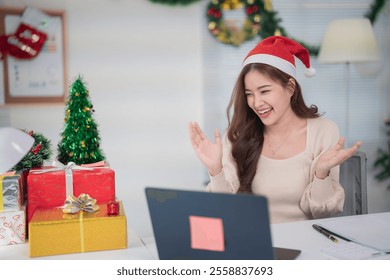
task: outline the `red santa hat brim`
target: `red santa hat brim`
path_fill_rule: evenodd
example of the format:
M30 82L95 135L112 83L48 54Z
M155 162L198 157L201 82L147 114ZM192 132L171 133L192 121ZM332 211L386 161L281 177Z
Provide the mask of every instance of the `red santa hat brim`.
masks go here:
M289 38L281 36L270 36L260 42L256 47L252 49L243 61L242 67L252 63L264 63L273 66L295 78L296 74L295 57L302 61L307 69L305 74L307 77L311 77L315 75L315 70L310 65L310 56L308 50L300 44Z

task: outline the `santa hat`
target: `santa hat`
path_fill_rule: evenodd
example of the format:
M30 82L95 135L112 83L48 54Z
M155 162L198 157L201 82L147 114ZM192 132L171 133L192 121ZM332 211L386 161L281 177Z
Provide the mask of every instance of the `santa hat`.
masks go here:
M310 56L308 50L298 43L288 38L281 36L270 36L263 40L253 49L252 49L244 60L242 67L252 63L264 63L273 66L295 78L296 69L294 56L301 60L307 69L304 76L311 77L315 75L315 69L310 67Z

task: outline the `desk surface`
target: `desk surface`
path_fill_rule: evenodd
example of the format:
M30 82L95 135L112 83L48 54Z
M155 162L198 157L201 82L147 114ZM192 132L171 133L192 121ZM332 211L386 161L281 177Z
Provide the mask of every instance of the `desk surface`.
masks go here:
M381 213L361 215L332 218L313 220L309 220L296 222L276 224L271 224L271 235L272 233L273 246L278 247L282 247L301 250L301 253L297 259L306 260L317 260L330 259L332 258L322 253L321 254L321 249L333 245L331 241L313 229L311 224L319 223L325 226L334 223L335 221L353 223L359 225L363 219L379 217L390 220L390 212ZM158 254L156 245L153 237L141 238L155 259L158 259ZM390 255L378 257L374 259L390 259ZM390 248L390 244L388 244L388 248Z
M390 217L390 212L385 213L381 213L361 215L332 218L320 219L281 224L275 224L271 226L272 236L274 242L274 246L292 248L300 249L302 251L298 259L313 259L311 260L320 259L331 259L328 256L321 253L321 249L328 247L333 245L332 241L316 231L312 228L312 224L318 223L324 226L331 225L334 221L358 224L364 219L361 218ZM380 258L390 258L388 254L387 256Z
M381 213L323 219L303 221L271 225L272 238L274 246L298 249L302 251L298 259L307 260L313 260L330 259L329 257L321 253L321 249L331 245L331 241L311 228L313 223L319 223L325 226L334 222L345 222L359 224L368 218L373 219L380 217L390 220L390 212L385 213ZM69 254L44 257L29 258L29 248L28 243L15 245L4 246L0 246L0 259L18 260L35 259L76 260L85 259L91 260L95 259L130 260L147 260L158 259L158 255L156 245L153 237L147 237L141 238L132 230L128 229L128 249ZM390 255L386 255L380 259L390 259ZM390 243L387 247L390 248Z
M90 252L71 254L56 255L50 256L29 258L29 245L28 243L13 245L4 246L0 246L0 260L4 259L11 260L99 260L97 259L106 260L148 260L153 259L153 255L151 254L149 250L144 244L136 233L129 228L127 233L128 239L128 249L113 250Z

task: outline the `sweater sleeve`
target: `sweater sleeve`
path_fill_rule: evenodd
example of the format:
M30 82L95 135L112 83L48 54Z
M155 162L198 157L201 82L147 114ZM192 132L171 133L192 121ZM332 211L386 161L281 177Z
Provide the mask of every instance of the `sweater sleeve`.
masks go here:
M315 123L312 135L310 135L309 141L313 151L313 160L310 169L310 182L306 188L300 202L300 206L303 211L314 218L320 218L332 216L343 211L344 202L345 196L343 187L339 184L339 165L331 169L329 175L323 179L320 179L315 176L315 167L320 156L327 150L333 147L337 142L339 138L339 131L337 126L333 121L322 119Z
M212 192L219 192L236 193L239 187L239 181L237 175L236 163L235 162L231 155L231 144L228 138L226 133L222 140L223 149L222 164L222 171L218 174L214 176L209 175L210 181L207 187L207 191Z

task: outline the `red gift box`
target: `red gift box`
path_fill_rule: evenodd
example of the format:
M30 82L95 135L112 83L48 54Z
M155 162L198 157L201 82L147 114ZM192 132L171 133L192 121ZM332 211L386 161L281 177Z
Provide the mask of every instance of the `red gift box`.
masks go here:
M40 169L35 169L30 171L27 177L27 221L30 221L35 211L38 207L43 208L50 208L63 206L67 196L72 194L76 197L83 193L87 194L91 197L97 200L97 203L106 203L112 200L115 200L115 173L110 167L107 166L103 167L98 167L91 170L71 170L73 183L73 193L67 193L66 186L66 181L70 178L66 178L66 174L65 170L52 171L41 173L33 173L36 171L40 172L52 169L51 167L44 167Z

